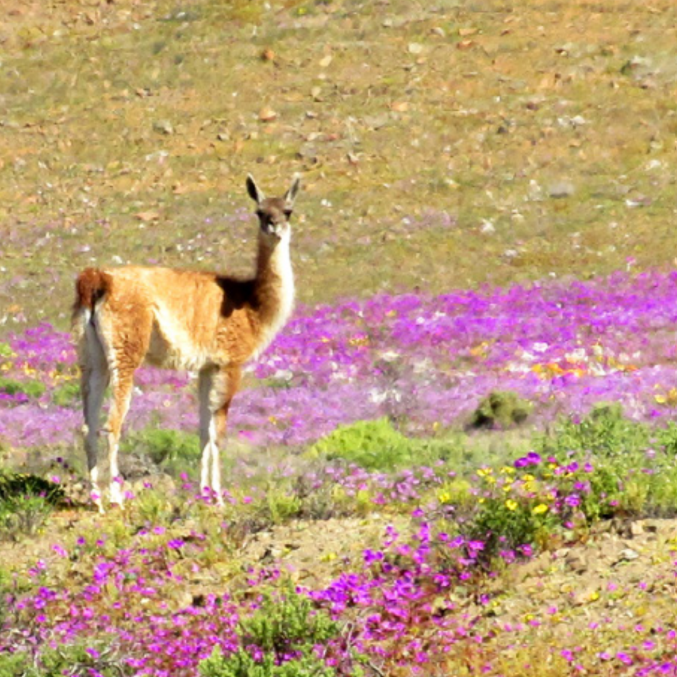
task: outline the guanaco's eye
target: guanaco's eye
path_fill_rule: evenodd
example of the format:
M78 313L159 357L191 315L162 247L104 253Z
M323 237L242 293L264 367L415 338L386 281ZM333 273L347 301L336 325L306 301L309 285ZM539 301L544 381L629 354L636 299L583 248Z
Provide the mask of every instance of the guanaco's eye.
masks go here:
M283 212L286 218L289 219L291 216L293 212L293 210L289 209L285 209Z

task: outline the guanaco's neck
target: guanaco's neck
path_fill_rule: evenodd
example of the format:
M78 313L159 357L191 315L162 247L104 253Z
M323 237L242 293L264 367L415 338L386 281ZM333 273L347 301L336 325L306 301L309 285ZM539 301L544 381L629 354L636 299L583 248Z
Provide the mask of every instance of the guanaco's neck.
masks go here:
M288 235L272 246L261 238L259 240L255 284L255 294L262 323L278 329L288 318L292 311L294 299L294 281L290 253L289 239Z

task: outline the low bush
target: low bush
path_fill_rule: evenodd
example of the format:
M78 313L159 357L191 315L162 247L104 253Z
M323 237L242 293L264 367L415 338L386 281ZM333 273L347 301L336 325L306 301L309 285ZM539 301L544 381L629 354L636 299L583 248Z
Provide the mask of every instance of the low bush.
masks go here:
M391 470L411 462L416 444L396 430L387 418L368 421L359 421L350 425L339 426L333 432L317 441L310 450L310 455L323 455L330 460L341 460L358 465L368 470Z
M49 648L41 652L38 658L34 658L30 652L24 650L13 653L0 653L0 677L90 677L95 674L99 677L131 677L133 672L122 659L114 655L113 648L100 641L89 641L85 644L80 643Z
M200 458L199 439L197 435L176 430L149 428L129 436L122 444L123 451L132 452L138 455L147 456L155 464L171 473L175 472L194 471Z
M36 399L42 396L46 392L46 387L41 381L32 380L20 381L5 377L0 377L0 393L4 393L15 398L23 396L25 398Z
M477 408L470 417L469 428L507 429L521 424L527 419L532 407L530 403L511 391L494 391L481 400Z
M326 611L317 608L309 598L294 591L289 585L282 593L265 592L258 606L250 615L239 622L240 647L230 655L224 656L220 648L216 648L210 657L201 662L199 669L201 677L337 677L341 675L359 676L364 674L357 661L353 660L342 651L340 660L334 654L341 643L342 626L330 617Z
M72 406L78 402L80 397L80 385L77 383L66 383L52 390L51 398L54 405L61 407L68 407Z

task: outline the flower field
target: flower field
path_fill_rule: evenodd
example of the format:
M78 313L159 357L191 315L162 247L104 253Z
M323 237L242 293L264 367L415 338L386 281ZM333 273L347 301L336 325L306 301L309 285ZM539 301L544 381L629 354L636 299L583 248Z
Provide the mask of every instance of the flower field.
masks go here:
M677 503L676 431L671 422L676 404L673 327L677 318L677 275L621 273L589 282L559 281L434 296L407 294L301 309L258 364L233 406L230 439L246 442L250 459L232 468L222 512L201 495L184 470L168 489L154 488L151 475L123 511L100 517L75 506L53 512L44 496L0 497L3 532L22 542L13 519L22 514L38 549L1 568L0 674L185 677L316 675L677 675L677 626L673 608L675 540L671 519ZM9 469L15 452L37 450L75 457L80 420L74 353L66 335L42 324L2 343L0 433ZM194 431L197 407L189 377L144 368L139 375L128 426L138 434L158 428ZM512 391L530 404L526 427L533 439L489 453L473 448L473 436L458 437L483 398L497 390ZM325 538L330 549L310 560L323 574L307 581L290 545L274 556L251 557L250 543L291 523L310 530L313 551ZM352 536L339 525L356 516L379 527L377 535L362 541L359 556L340 553ZM377 440L373 456L355 461L349 435L364 425ZM648 526L634 530L636 541L615 537L603 527L630 515ZM600 535L608 538L607 548L574 572L575 552Z
M0 128L0 677L584 677L677 676L677 293L675 215L677 196L677 4L664 0L647 3L534 0L511 2L299 0L64 0L10 3L0 9L3 74ZM78 373L66 326L75 272L89 266L154 265L249 274L256 232L243 180L250 171L271 191L302 174L292 243L299 305L285 329L247 372L231 409L224 463L224 506L198 491L197 400L192 375L141 368L120 446L126 505L101 515L87 501Z
M459 291L439 296L414 295L384 296L301 310L251 371L255 377L235 399L231 415L231 434L256 445L305 445L330 432L338 425L385 416L397 419L406 432L428 436L438 429L464 425L480 400L494 390L511 390L533 403L532 421L541 425L563 415L583 416L596 402L619 402L627 416L636 421L672 420L677 402L675 323L677 319L677 276L651 272L635 275L621 273L592 281L549 282L474 292ZM15 447L63 443L70 446L80 424L74 352L67 336L45 324L10 337L0 353L0 398L0 439ZM138 431L156 420L161 426L194 432L197 428L197 404L189 377L145 368L140 371L127 425ZM40 426L30 426L25 422L39 418Z

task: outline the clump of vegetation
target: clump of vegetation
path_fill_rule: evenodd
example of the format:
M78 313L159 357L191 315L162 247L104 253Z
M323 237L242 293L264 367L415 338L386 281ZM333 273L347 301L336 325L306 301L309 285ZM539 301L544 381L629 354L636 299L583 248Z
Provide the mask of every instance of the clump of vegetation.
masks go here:
M114 649L100 641L89 640L85 643L71 644L43 650L37 660L27 651L19 651L15 653L0 653L0 677L61 677L66 674L72 677L84 677L95 674L101 677L119 677L131 674L123 661L113 655Z
M148 428L132 435L122 443L123 450L135 453L142 456L147 456L155 464L170 472L176 468L182 471L193 468L200 457L199 439L197 435L181 431L165 429Z
M512 391L494 391L481 400L477 408L470 417L469 427L475 429L483 428L496 429L507 429L521 424L528 418L532 405Z
M20 381L5 377L0 377L0 392L4 393L11 396L24 395L29 398L36 399L42 396L46 390L46 386L42 382L35 380Z
M52 401L56 406L63 407L69 407L79 401L80 395L80 387L79 383L66 383L52 390L51 397Z
M331 460L339 459L350 463L354 463L368 470L390 470L403 465L412 460L414 443L395 429L386 417L377 420L367 421L359 421L350 425L340 426L313 445L310 451L310 455L322 455Z
M328 658L332 654L332 644L341 642L342 625L331 618L326 611L314 608L314 604L309 598L294 591L289 585L282 594L264 593L260 606L249 616L239 622L240 648L226 657L217 646L209 658L201 662L199 669L201 677L337 677L341 675L359 676L364 674L356 661L349 660L349 665L338 664L334 661L325 661L315 649L322 646Z
M644 450L647 446L652 433L646 425L636 423L625 417L622 407L617 403L599 403L593 407L589 414L578 421L571 418L566 419L557 427L554 435L542 437L542 451L557 455L586 451L592 454L605 456L624 455L631 451Z
M35 534L43 527L54 508L42 497L28 495L0 501L0 539L9 540L18 540L20 536L25 535L30 536Z
M0 470L0 501L5 502L21 496L33 496L44 498L46 502L52 505L57 505L61 503L65 500L65 494L63 488L58 484L52 481L31 473L14 473Z
M552 434L540 436L536 441L539 452L567 469L569 478L577 476L584 467L590 470L580 481L584 482L587 491L581 493L581 508L590 522L617 514L637 516L671 516L675 514L677 502L677 472L674 461L677 445L677 426L671 424L665 428L653 428L645 424L632 421L624 416L622 408L617 404L600 403L578 422L570 418L563 421Z
M18 473L0 472L0 537L9 540L16 540L22 535L34 535L44 525L55 506L62 504L65 500L65 492L61 486L37 475L26 473Z

